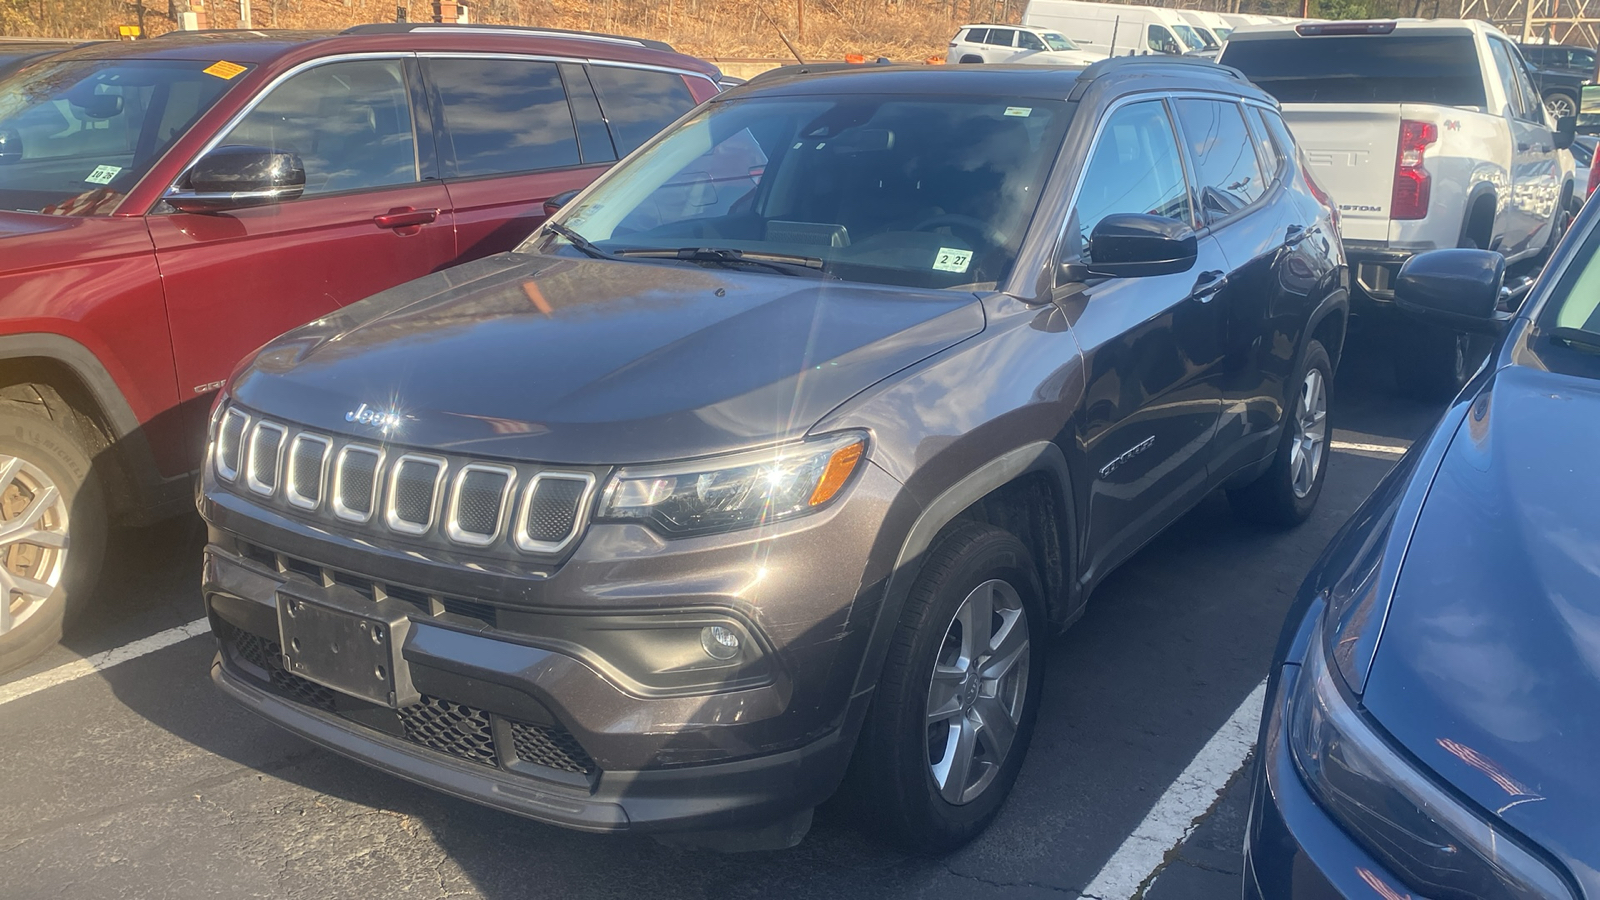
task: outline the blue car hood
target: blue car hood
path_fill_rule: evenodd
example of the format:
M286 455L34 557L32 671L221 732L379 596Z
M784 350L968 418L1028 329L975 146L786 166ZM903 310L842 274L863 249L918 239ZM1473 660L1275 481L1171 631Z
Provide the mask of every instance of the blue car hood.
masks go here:
M1405 558L1362 703L1376 720L1415 756L1478 804L1559 857L1592 897L1600 897L1600 639L1600 382L1514 365L1495 374L1462 420L1428 494Z

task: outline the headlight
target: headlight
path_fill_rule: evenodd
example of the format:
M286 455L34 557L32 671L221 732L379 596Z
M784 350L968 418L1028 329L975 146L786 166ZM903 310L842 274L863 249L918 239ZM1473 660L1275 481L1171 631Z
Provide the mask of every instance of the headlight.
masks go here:
M823 508L842 491L864 455L867 439L859 432L845 432L772 449L685 463L667 467L625 468L616 475L605 494L598 519L605 520L644 521L673 536L733 530L802 515Z
M1388 744L1357 712L1346 697L1339 676L1330 670L1319 624L1289 704L1288 743L1300 775L1321 805L1370 851L1416 891L1439 900L1533 900L1537 898L1574 899L1564 878L1502 831L1444 791Z

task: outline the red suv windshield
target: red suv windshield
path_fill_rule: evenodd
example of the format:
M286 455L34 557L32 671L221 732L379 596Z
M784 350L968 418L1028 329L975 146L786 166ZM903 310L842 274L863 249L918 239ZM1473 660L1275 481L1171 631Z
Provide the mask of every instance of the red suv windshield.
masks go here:
M150 167L249 67L180 60L68 60L36 65L0 83L0 209L63 215L107 215Z

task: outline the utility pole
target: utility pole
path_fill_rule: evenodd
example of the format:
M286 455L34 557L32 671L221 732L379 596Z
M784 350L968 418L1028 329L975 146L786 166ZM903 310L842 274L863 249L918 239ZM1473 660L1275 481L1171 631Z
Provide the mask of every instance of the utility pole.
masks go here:
M1531 31L1532 8L1534 0L1523 0L1523 10L1520 41L1525 44L1529 42Z

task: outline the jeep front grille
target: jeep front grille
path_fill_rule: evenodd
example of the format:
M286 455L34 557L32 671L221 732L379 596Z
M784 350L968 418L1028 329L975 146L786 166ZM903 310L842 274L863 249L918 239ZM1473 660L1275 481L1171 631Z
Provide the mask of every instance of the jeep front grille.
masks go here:
M239 485L247 495L316 517L329 516L351 526L379 529L425 541L478 548L510 545L524 553L552 557L569 549L583 529L599 481L595 472L549 469L531 465L511 465L401 450L312 432L258 417L232 406L220 418L213 455L218 478Z

